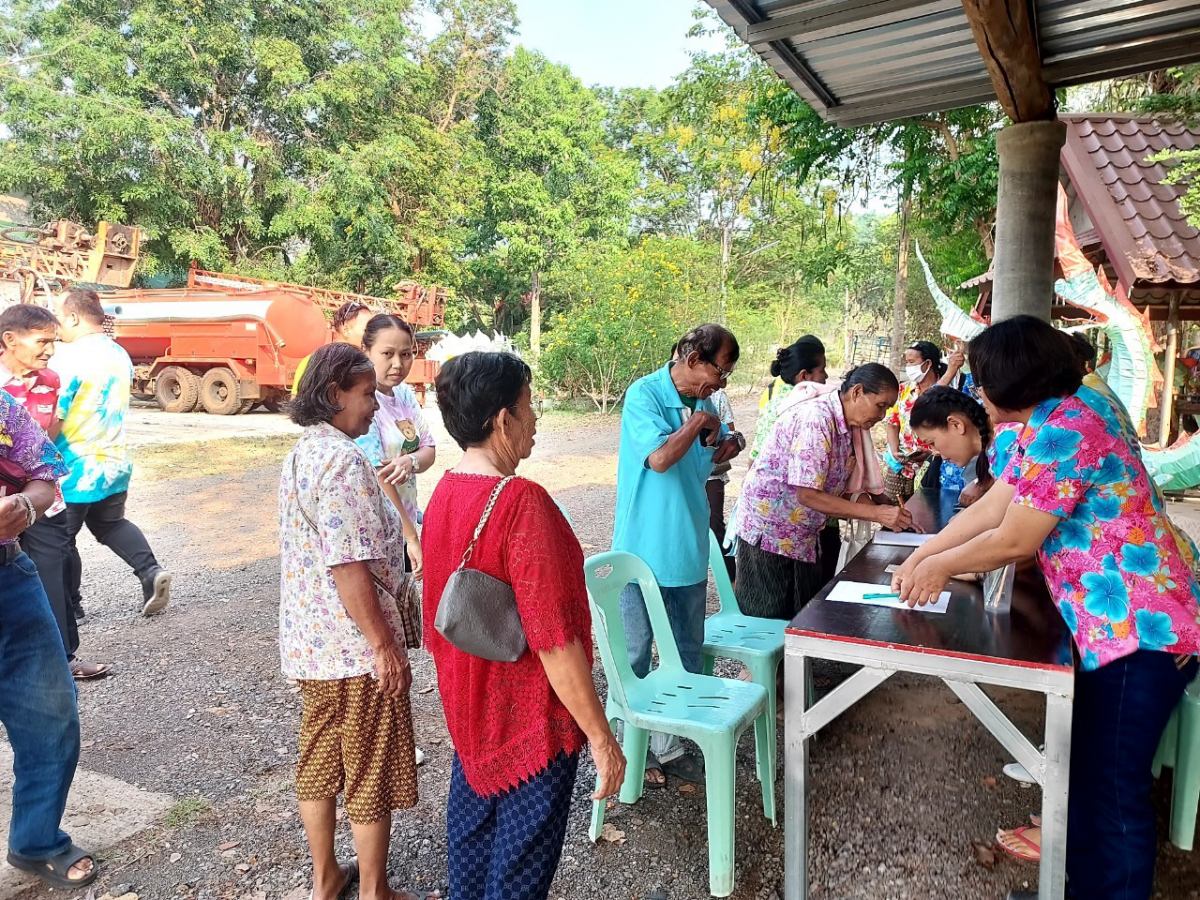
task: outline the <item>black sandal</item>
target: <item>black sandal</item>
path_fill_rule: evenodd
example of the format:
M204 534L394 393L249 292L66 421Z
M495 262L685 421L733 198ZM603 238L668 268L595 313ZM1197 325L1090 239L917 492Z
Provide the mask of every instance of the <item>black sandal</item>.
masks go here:
M43 860L30 859L9 851L7 855L7 862L15 868L37 876L43 881L55 887L72 888L87 886L96 880L99 875L99 865L94 855L81 849L72 843L65 850L53 857ZM84 860L90 860L92 864L91 871L84 877L77 879L70 878L69 873L72 867Z

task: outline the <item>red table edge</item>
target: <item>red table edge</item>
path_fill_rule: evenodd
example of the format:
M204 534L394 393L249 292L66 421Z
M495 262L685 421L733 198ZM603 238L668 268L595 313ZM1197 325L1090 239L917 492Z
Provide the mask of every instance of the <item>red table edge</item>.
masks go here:
M1043 664L964 653L938 650L923 647L890 643L810 631L789 627L785 629L785 634L812 638L820 640L877 647L902 652L908 652L987 663L996 665L1056 672L1068 672L1074 669L1073 663L1061 665Z

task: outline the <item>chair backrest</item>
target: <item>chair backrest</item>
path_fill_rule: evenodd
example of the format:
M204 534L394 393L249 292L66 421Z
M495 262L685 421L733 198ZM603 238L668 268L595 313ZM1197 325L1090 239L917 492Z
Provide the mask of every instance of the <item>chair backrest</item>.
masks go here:
M564 506L556 499L552 497L551 498L571 529L574 530L573 522L572 521Z
M709 566L717 592L719 607L717 614L741 612L737 601L725 562L724 554L716 534L709 530Z
M637 677L632 670L623 621L620 610L620 594L629 583L638 582L648 611L653 635L658 647L660 668L683 671L682 663L658 585L648 565L635 555L620 551L611 551L590 557L584 563L585 582L592 610L594 628L610 688L620 705L626 705L626 684L632 684Z

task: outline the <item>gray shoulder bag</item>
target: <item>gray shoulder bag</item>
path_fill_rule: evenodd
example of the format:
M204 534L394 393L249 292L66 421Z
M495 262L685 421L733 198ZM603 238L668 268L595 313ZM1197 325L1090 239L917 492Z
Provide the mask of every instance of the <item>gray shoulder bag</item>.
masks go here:
M502 490L516 476L509 476L501 479L493 490L459 566L448 579L438 605L434 626L447 641L461 651L480 658L497 662L514 662L526 652L528 645L516 604L515 594L511 585L477 570L467 568L474 549Z

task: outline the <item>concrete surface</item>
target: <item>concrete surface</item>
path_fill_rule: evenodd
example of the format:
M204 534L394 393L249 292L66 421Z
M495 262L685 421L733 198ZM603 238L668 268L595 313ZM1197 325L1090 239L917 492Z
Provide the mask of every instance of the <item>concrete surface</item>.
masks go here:
M62 826L78 847L99 852L155 824L165 817L174 804L173 798L165 794L150 792L113 777L80 769L76 774ZM11 814L12 767L13 759L11 748L6 744L0 744L0 846L6 846ZM4 862L0 864L0 900L15 897L39 879L13 868Z

